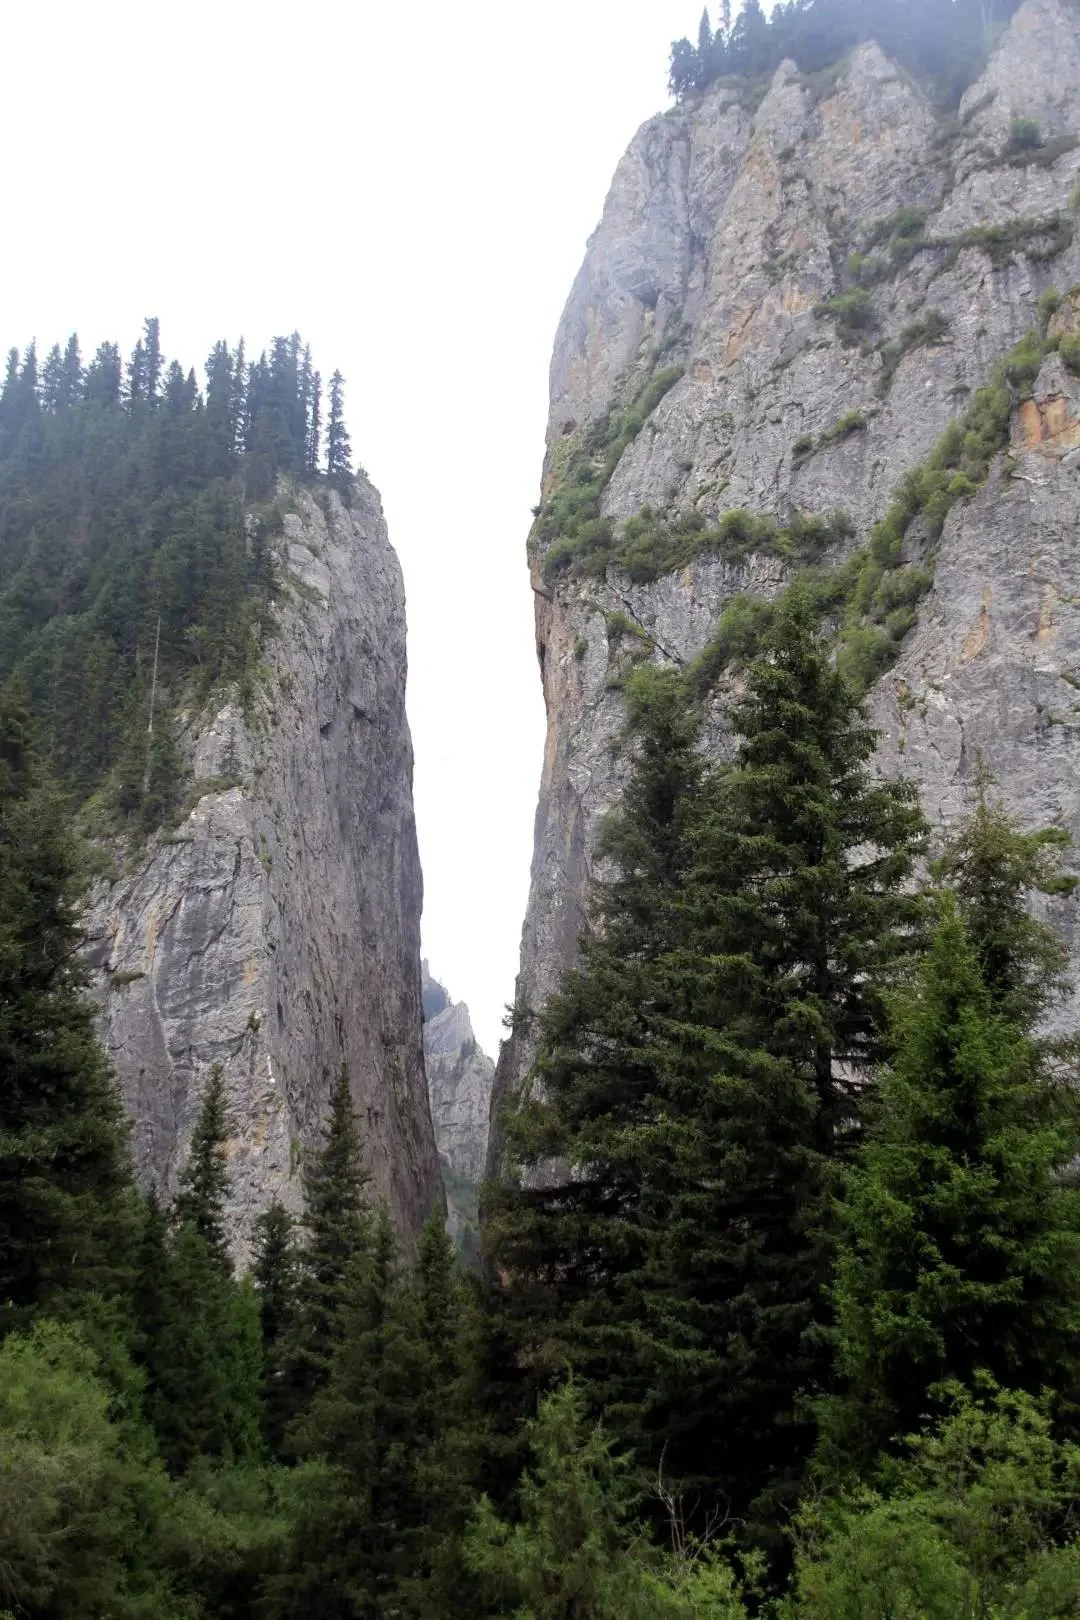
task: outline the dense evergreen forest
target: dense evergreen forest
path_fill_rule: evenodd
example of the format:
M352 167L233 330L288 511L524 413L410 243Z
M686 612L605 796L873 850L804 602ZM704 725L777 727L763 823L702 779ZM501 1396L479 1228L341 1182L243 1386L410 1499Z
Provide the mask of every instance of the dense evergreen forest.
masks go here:
M873 776L874 737L800 587L789 589L745 674L731 762L710 767L695 747L702 715L679 673L641 666L627 683L629 783L603 837L609 861L577 965L534 1022L540 1052L532 1086L510 1111L508 1180L487 1190L487 1277L462 1273L436 1216L407 1252L369 1190L345 1073L303 1172L304 1213L265 1212L250 1269L235 1274L224 1224L230 1126L217 1078L209 1082L177 1198L165 1209L132 1185L123 1120L82 994L77 966L79 849L17 687L0 699L0 1611L37 1620L119 1617L397 1620L895 1620L1074 1616L1080 1602L1080 1201L1076 1039L1045 1033L1065 994L1061 943L1031 912L1031 896L1069 891L1058 832L1021 833L978 777L968 817L922 880L927 835L912 787Z
M731 0L723 0L715 31L706 7L695 43L684 38L672 44L669 88L679 98L703 90L722 78L760 86L785 58L793 59L801 71L810 75L828 69L855 45L873 38L893 60L924 81L944 108L955 106L963 92L980 74L994 39L1015 10L1020 0L779 0L767 15L759 0L745 0L733 22Z
M274 585L271 538L280 519L274 501L279 477L328 481L347 494L351 472L341 375L335 371L324 406L322 380L298 334L279 338L255 361L219 341L207 359L205 389L200 390L194 372L163 356L159 323L151 318L126 365L115 343L103 343L85 365L75 335L40 359L35 345L9 352L0 399L0 679L16 677L26 689L39 725L39 739L57 778L79 803L94 797L95 824L160 823L176 794L180 775L168 720L170 708L227 680L250 690ZM155 669L157 724L148 748L147 731Z

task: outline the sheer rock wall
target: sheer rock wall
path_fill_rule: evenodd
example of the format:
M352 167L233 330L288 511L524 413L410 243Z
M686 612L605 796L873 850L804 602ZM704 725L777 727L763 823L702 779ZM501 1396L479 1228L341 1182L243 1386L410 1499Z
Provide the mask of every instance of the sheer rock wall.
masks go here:
M952 121L937 116L919 87L872 43L857 48L832 74L808 79L784 62L755 110L725 84L646 123L621 161L555 338L544 492L550 492L581 429L636 396L655 367L680 362L684 371L625 450L603 495L603 514L622 521L649 505L659 513L700 512L710 526L728 509L745 508L788 522L797 513L845 509L856 530L831 561L864 544L904 472L919 465L995 364L1038 320L1039 295L1080 284L1080 124L1080 11L1071 0L1025 0ZM941 539L934 584L895 664L872 695L882 769L913 774L932 823L945 826L962 813L977 757L984 755L1008 804L1030 824L1058 820L1080 837L1080 382L1052 355L1013 421L1011 457L999 456L978 496L953 508ZM622 613L646 631L657 659L689 660L705 645L727 599L740 592L776 593L786 578L784 562L761 554L730 562L708 554L650 584L634 584L613 568L604 579L543 581L536 533L528 544L548 727L536 822L531 891L523 932L518 1003L538 1007L575 953L599 819L617 797L623 773L613 748L623 721L622 696L610 679L624 652L609 637L609 614ZM846 345L816 306L848 285L843 267L874 224L908 205L924 211L926 245L871 288L877 327L866 343ZM499 1108L526 1075L533 1054L525 1034L504 1043L496 1073L489 1172L500 1169ZM880 347L933 308L947 320L945 337L909 348L888 383ZM1016 118L1035 119L1045 144L1042 155L1010 160L1005 151ZM1080 950L1078 902L1054 900L1049 914ZM955 239L985 225L1013 228L1011 246ZM849 412L860 411L866 426L823 445L820 438ZM1080 332L1080 298L1075 293L1054 319ZM716 713L711 746L723 748L723 715ZM808 438L820 446L807 457L794 452Z
M412 808L412 750L405 714L405 618L403 585L375 491L361 476L351 510L330 494L322 505L304 490L289 498L280 548L280 588L255 699L244 708L229 696L186 718L177 741L195 779L186 815L142 849L122 850L120 875L96 886L87 926L102 1037L123 1088L140 1176L167 1197L174 1191L205 1086L215 1064L222 1066L232 1123L230 1214L238 1255L247 1253L253 1219L275 1197L298 1209L303 1151L315 1141L339 1064L348 1065L369 1170L404 1232L415 1233L442 1196L422 1058L419 934L422 888Z

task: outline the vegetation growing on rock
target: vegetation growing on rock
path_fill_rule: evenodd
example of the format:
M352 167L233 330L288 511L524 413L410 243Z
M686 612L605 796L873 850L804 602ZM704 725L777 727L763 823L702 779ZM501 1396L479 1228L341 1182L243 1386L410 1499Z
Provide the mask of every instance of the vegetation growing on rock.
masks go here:
M150 319L126 366L115 343L104 343L85 364L75 335L40 359L33 343L23 354L11 349L0 395L0 679L16 676L27 689L50 765L63 784L80 802L97 793L100 806L122 822L160 823L176 798L180 776L169 715L178 706L228 681L250 696L275 584L273 537L281 522L274 495L279 476L311 480L320 476L321 381L298 334L279 338L255 361L219 342L206 360L206 390L200 390L194 372L163 356L158 322ZM349 457L340 374L331 385L326 466L332 483L347 489Z

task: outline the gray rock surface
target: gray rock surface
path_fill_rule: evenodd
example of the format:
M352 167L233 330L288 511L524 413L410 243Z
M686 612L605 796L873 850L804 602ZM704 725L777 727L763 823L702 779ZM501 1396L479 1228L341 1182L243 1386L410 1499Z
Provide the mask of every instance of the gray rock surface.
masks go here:
M431 977L427 961L422 964L425 1007L435 1005L440 1009L425 1016L423 1041L432 1119L438 1153L454 1174L475 1184L482 1180L486 1159L491 1086L495 1062L482 1051L474 1035L467 1004L453 1002L442 985Z
M484 1176L488 1142L488 1124L495 1063L482 1051L474 1035L467 1005L453 1002L443 986L432 978L427 962L423 962L424 1050L432 1121L447 1194L450 1232L460 1238L463 1226L476 1224L476 1190Z
M244 710L230 693L183 720L178 740L194 779L186 815L143 848L121 851L122 874L97 885L87 923L102 1037L132 1116L138 1173L167 1197L173 1192L209 1074L220 1063L233 1125L229 1215L238 1255L246 1255L253 1219L275 1197L298 1209L302 1153L317 1139L329 1092L342 1061L347 1065L373 1183L406 1233L416 1232L442 1195L422 1058L419 931L422 891L411 798L412 753L404 706L406 665L403 585L375 491L360 477L351 510L332 493L323 508L306 490L289 497L280 549L281 584L256 697Z
M920 89L871 42L854 50L828 84L782 63L756 111L724 85L645 124L620 164L554 341L544 493L551 490L581 427L635 396L651 370L677 360L685 369L624 453L604 494L603 511L618 522L649 504L660 513L700 512L710 524L727 509L745 507L787 522L798 512L847 511L856 531L832 561L863 544L903 474L919 464L1002 356L1036 323L1039 294L1080 284L1079 151L1060 137L1080 137L1080 13L1072 0L1025 0L951 125L938 118ZM1058 819L1080 836L1080 717L1070 676L1079 676L1080 404L1077 380L1052 356L1014 423L1013 461L1000 458L978 498L953 510L943 536L935 586L897 664L874 696L883 768L914 774L932 820L946 825L962 813L978 752L986 754L1006 802L1031 824ZM549 718L516 1000L524 1007L540 1006L575 953L598 822L619 794L622 698L609 679L627 653L608 637L606 614L627 613L652 638L654 659L690 659L704 646L727 599L742 590L772 594L785 582L782 563L759 556L735 564L706 556L650 585L632 585L612 569L604 580L543 582L538 538L529 539L538 651ZM980 227L1067 215L1078 228L1066 247L1033 233L993 255L984 241L920 250L873 286L874 328L867 343L847 346L816 306L843 287L848 254L863 247L871 225L909 204L925 212L925 237L940 244ZM517 1034L503 1046L496 1074L489 1172L499 1169L498 1111L533 1059L528 1039ZM933 308L948 321L944 338L907 349L886 386L881 347ZM1061 145L1051 162L1008 163L1003 153L1014 118L1023 116ZM818 438L850 411L860 411L866 426L803 459L792 455L796 438ZM1077 902L1058 900L1052 915L1080 952ZM1080 325L1076 298L1054 319ZM711 745L723 747L719 714Z

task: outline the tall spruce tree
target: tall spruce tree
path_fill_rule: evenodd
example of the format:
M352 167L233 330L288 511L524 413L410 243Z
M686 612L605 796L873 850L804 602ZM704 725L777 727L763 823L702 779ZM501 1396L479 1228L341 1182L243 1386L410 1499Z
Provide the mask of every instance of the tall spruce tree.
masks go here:
M78 955L79 860L60 798L50 786L35 753L30 719L22 693L0 686L0 1333L26 1320L31 1312L47 1308L55 1312L82 1290L110 1290L118 1283L128 1239L129 1166L125 1124L104 1056L94 1038L91 1007L83 998Z
M582 960L544 1014L534 1089L508 1124L511 1150L540 1175L491 1197L493 1258L509 1276L530 1357L569 1358L621 1437L653 1469L663 1453L672 1472L693 1483L705 1509L723 1497L738 1515L776 1510L755 1500L765 1491L790 1498L812 1444L812 1429L797 1418L800 1393L824 1372L829 1166L851 1149L858 1086L883 1048L884 991L912 953L920 906L905 889L924 826L908 785L876 783L868 769L875 739L816 632L811 607L795 592L780 613L731 718L738 740L734 761L701 779L689 724L650 702L631 781L606 847L620 867L600 901L600 934L583 941ZM674 703L675 682L650 676L647 685Z
M928 1414L940 1413L940 1386L950 1378L969 1385L981 1369L1005 1386L1035 1392L1052 1387L1074 1422L1080 1399L1080 1196L1074 1168L1080 1155L1080 1115L1072 1082L1073 1048L1041 1037L1036 1022L1060 991L1061 946L1025 910L1026 888L1034 875L1046 879L1046 842L1020 831L983 801L941 864L961 890L943 895L932 945L915 986L898 1000L895 1012L895 1053L873 1096L870 1128L842 1201L843 1235L836 1284L838 1362L847 1393L826 1405L824 1465L837 1471L871 1462L877 1449L903 1438Z
M229 1178L227 1151L229 1125L224 1093L224 1080L220 1065L214 1065L190 1142L187 1160L181 1175L174 1211L176 1223L191 1227L203 1241L209 1254L225 1273L231 1272L226 1236L225 1209Z
M343 1318L351 1280L370 1240L370 1215L366 1194L369 1178L362 1164L360 1143L347 1069L343 1062L335 1082L320 1147L304 1167L303 1240L299 1255L295 1326L284 1351L288 1399L293 1415L303 1411L317 1390L325 1383L332 1357L344 1331Z
M183 1473L201 1456L231 1462L252 1459L259 1454L261 1365L258 1304L253 1289L235 1284L227 1245L224 1207L228 1186L226 1147L229 1128L220 1070L214 1069L194 1131L173 1214L174 1227L167 1245L160 1293L155 1301L157 1329L145 1333L150 1413L164 1459L173 1472Z
M336 369L331 377L330 383L326 432L326 472L328 480L343 493L347 493L351 480L351 445L344 418L344 380L340 371Z
M258 1297L263 1351L263 1375L262 1396L264 1437L271 1455L278 1455L282 1450L291 1408L287 1374L287 1356L297 1324L298 1259L292 1218L277 1200L256 1222L254 1261L252 1275Z
M324 1384L294 1431L315 1486L301 1507L285 1571L270 1587L274 1615L348 1615L360 1620L404 1614L423 1620L474 1612L475 1587L462 1559L462 1543L471 1510L479 1434L466 1336L463 1289L453 1253L437 1215L423 1229L414 1266L404 1265L385 1204L377 1215L370 1244L356 1255L348 1277L342 1326Z

